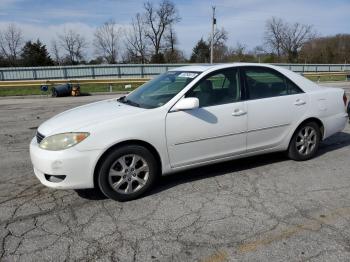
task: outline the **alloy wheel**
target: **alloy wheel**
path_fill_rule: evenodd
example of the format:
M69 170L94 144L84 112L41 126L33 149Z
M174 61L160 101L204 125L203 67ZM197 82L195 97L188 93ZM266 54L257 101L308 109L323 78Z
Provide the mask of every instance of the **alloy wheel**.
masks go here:
M297 135L296 142L296 148L301 155L306 156L307 156L312 153L316 146L317 142L317 133L315 129L310 126L306 126L300 130Z
M108 180L109 184L113 190L119 193L124 194L130 194L140 190L146 183L149 177L149 167L147 163L144 158L136 154L130 154L119 157L111 166L108 176Z

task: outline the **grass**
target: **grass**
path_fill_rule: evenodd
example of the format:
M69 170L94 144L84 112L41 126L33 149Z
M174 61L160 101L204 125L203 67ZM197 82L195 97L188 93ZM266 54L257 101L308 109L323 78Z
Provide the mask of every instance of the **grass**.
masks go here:
M346 80L345 76L328 76L314 77L308 76L310 77L306 77L309 79L316 82L318 81L322 82L329 81L346 81Z
M28 87L0 87L0 96L15 96L30 95L34 95L51 94L51 89L47 92L42 92L38 86L30 86ZM81 92L82 93L90 93L107 92L111 91L109 85L103 84L82 84L81 86L80 84ZM112 87L112 91L114 92L119 91L123 91L127 92L133 90L139 86L139 84L132 84L132 88L125 89L125 85L117 84L113 84Z

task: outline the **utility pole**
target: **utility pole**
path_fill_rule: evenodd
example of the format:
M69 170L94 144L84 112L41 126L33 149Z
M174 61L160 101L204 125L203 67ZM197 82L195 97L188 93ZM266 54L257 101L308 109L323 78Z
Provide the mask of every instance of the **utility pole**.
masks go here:
M212 28L211 39L210 56L210 62L212 65L213 61L213 54L214 38L215 26L216 22L215 13L215 6L213 6L212 9Z

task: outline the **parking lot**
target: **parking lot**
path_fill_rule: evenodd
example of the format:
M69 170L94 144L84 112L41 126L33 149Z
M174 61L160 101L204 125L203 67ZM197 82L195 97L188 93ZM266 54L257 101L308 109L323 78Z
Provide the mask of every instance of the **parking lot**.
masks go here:
M0 98L0 243L1 261L57 261L80 260L119 261L205 261L211 262L236 261L349 261L350 255L350 126L340 133L323 142L316 158L306 162L289 161L282 153L272 154L227 162L184 172L162 178L155 189L143 198L134 201L121 203L109 200L91 191L55 190L44 187L34 176L29 158L28 145L38 125L55 114L85 103L110 98L116 95L95 95L75 98ZM349 89L350 84L336 84Z

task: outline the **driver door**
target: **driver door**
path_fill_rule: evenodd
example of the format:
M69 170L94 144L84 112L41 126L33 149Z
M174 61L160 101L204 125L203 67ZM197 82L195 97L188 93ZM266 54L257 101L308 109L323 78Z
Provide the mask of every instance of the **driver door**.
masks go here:
M186 95L186 97L197 97L199 100L199 108L181 111L171 111L167 114L166 121L166 132L168 151L171 164L174 168L193 164L203 162L213 161L238 154L244 153L246 149L246 129L247 125L246 102L242 101L239 73L237 68L231 68L214 72L200 80Z

